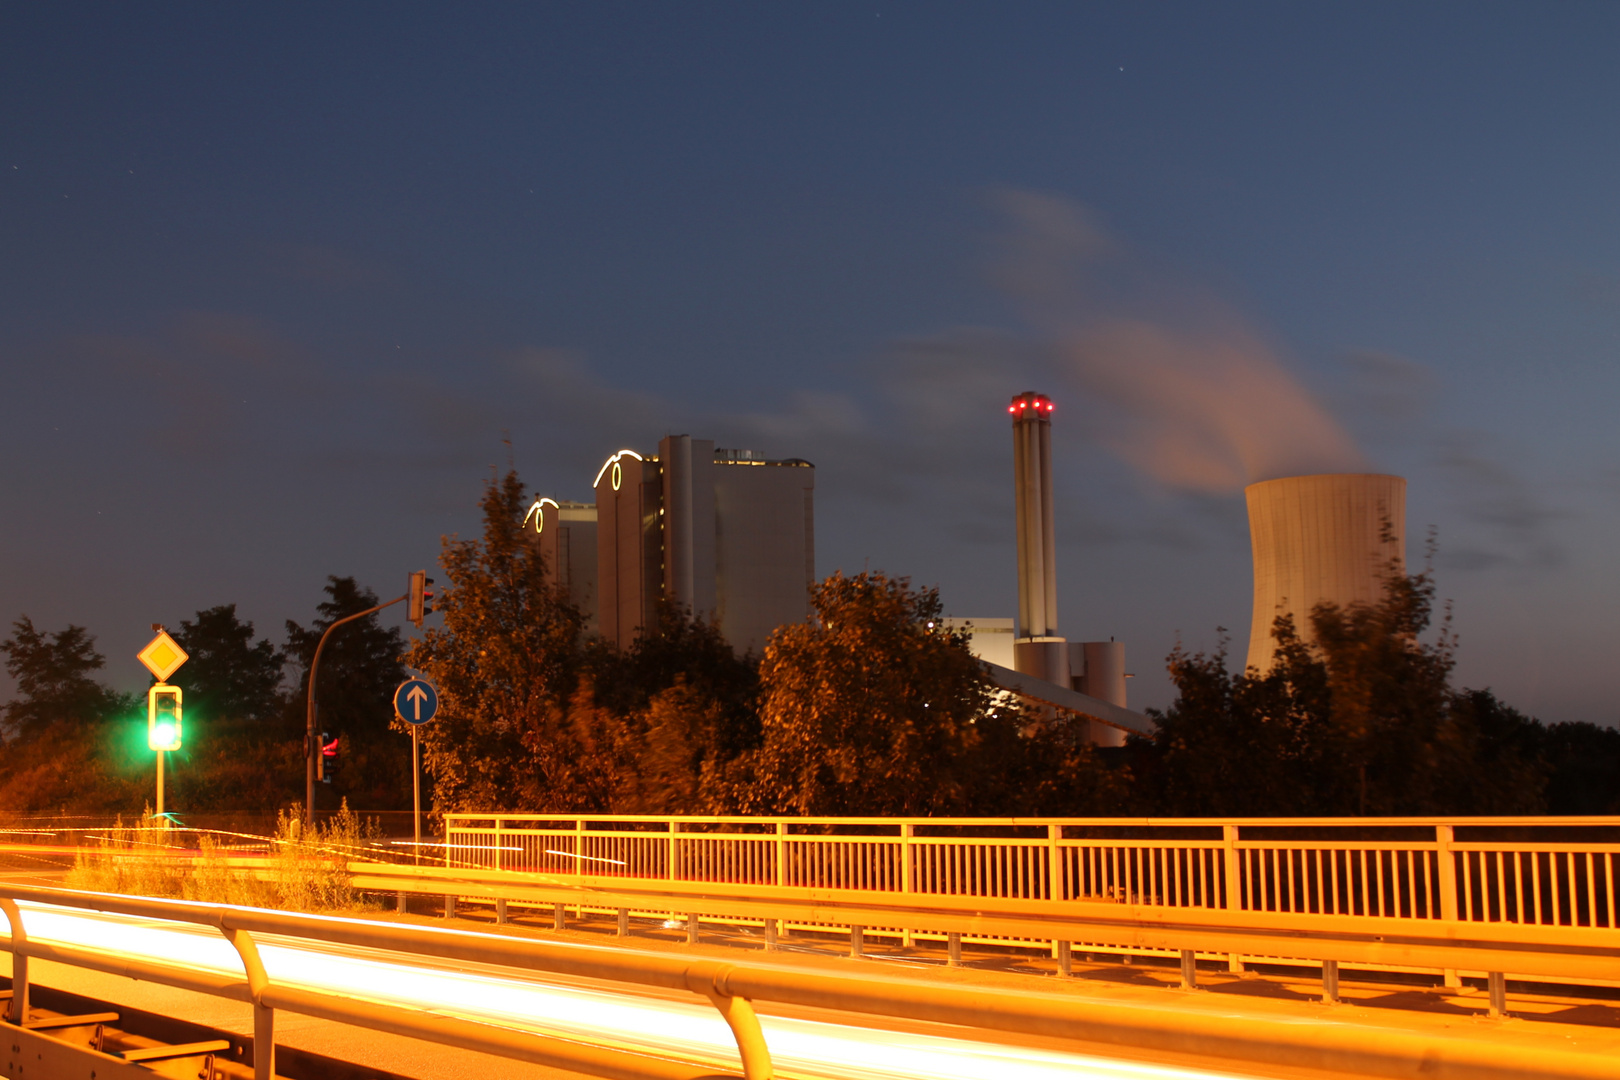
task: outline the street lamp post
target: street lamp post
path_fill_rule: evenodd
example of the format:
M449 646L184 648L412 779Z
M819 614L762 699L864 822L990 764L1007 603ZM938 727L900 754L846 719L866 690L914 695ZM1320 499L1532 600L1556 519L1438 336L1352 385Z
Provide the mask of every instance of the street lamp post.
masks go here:
M319 748L316 737L315 698L316 679L319 660L327 640L333 631L340 626L376 613L386 608L408 599L410 594L406 594L387 602L335 621L326 628L319 641L310 665L307 691L305 748L306 754L306 825L314 826L314 810L313 806Z

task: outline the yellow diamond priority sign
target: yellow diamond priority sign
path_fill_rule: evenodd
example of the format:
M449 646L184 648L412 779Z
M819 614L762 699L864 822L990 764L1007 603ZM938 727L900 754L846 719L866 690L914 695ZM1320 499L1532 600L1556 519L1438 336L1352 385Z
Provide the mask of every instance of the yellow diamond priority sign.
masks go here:
M164 682L189 659L188 654L164 631L160 630L154 639L137 654L137 658L160 682Z

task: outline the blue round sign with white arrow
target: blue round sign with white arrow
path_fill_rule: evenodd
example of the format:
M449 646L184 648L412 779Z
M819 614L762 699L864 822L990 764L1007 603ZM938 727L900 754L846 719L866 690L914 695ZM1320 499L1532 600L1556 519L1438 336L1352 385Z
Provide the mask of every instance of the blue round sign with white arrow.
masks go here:
M393 698L393 702L397 715L408 723L420 725L431 721L437 712L438 698L436 688L428 681L419 677L407 680L398 687Z

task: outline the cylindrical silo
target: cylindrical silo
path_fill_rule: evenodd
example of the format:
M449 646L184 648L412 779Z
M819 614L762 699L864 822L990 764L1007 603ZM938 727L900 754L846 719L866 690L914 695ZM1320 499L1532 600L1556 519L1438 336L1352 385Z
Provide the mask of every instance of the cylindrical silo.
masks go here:
M1404 573L1405 502L1406 482L1402 477L1374 474L1324 474L1263 481L1246 487L1254 572L1254 606L1246 665L1264 674L1270 669L1274 654L1273 626L1278 615L1291 614L1297 632L1307 641L1312 640L1311 610L1324 600L1340 605L1377 603L1384 595L1384 581L1392 566Z

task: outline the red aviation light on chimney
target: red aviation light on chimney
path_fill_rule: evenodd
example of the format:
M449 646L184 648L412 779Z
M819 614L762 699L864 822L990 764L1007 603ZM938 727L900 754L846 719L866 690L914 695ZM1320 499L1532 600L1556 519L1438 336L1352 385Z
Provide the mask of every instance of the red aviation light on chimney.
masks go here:
M1008 410L1014 417L1015 424L1030 420L1047 421L1054 406L1046 395L1031 391L1027 391L1013 398Z

